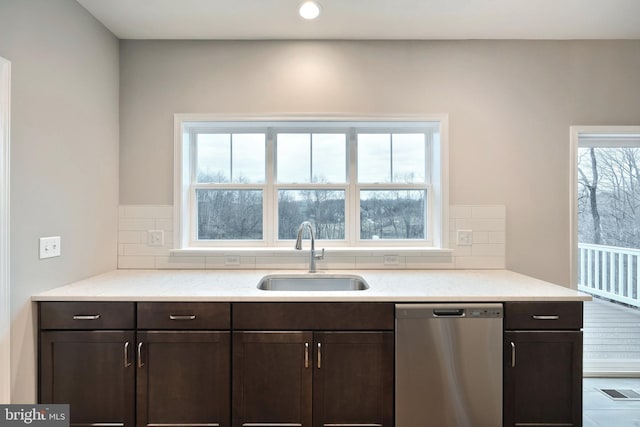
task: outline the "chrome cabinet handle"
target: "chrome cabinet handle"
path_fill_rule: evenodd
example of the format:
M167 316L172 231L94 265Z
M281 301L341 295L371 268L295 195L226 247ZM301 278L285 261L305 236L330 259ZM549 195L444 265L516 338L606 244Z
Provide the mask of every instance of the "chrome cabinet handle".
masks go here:
M558 315L533 315L532 318L536 320L557 320L561 317Z
M309 343L307 342L305 342L304 359L304 367L307 368L309 367Z
M352 424L345 423L330 423L328 424L326 423L322 425L325 427L380 427L384 426L382 424L372 423L350 423Z
M100 318L100 314L96 314L94 315L74 315L73 318L75 320L96 320Z
M321 369L322 361L322 354L321 349L322 351L322 346L320 342L318 342L317 345L317 369Z
M170 314L169 316L170 320L194 320L196 319L196 315L176 315Z
M242 426L245 427L302 427L302 424L298 423L243 423Z
M541 427L573 427L576 425L572 423L535 423L533 425ZM522 426L523 427L532 425L531 423L515 423L514 426L518 427Z
M511 367L514 368L516 367L516 346L514 342L510 342L511 348Z
M137 364L138 368L142 368L144 365L144 363L142 361L142 357L141 353L143 344L143 342L139 342L137 346Z
M129 344L131 344L127 341L124 345L124 367L127 368L131 366L131 362L129 360Z

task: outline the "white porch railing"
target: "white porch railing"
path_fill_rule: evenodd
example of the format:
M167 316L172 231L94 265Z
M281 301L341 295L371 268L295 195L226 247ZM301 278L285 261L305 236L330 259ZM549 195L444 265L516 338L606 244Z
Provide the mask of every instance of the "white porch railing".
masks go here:
M634 306L640 307L640 250L635 249L580 243L578 247L579 262L578 281L578 289L582 291Z

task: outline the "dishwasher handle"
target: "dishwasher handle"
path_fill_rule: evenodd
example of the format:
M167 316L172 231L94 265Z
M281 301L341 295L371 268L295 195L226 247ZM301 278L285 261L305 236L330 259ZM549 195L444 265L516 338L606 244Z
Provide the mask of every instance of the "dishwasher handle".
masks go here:
M433 317L465 317L465 309L459 308L442 308L438 309L433 309Z

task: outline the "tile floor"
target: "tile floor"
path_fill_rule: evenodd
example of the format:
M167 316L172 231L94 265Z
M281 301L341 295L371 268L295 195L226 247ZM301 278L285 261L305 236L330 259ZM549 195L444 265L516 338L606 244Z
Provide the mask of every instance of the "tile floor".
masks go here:
M595 388L607 388L630 389L640 392L640 378L584 378L583 383L583 427L640 427L640 401L614 401Z

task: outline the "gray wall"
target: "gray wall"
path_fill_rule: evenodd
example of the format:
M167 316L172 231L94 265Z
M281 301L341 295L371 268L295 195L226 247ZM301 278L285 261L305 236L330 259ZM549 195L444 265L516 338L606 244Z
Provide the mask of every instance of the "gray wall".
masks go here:
M118 161L118 106L119 64L117 39L74 0L0 0L0 55L12 61L11 162L11 327L12 402L35 402L35 359L34 307L30 301L32 294L115 268L117 249ZM38 237L60 235L62 239L62 257L38 260Z
M564 285L569 283L570 260L569 201L569 126L574 125L624 125L640 123L640 41L423 41L408 42L294 41L236 42L190 41L121 41L120 154L120 203L125 204L172 204L173 113L216 113L261 114L298 113L395 114L450 113L450 203L455 204L504 204L507 208L507 265L510 269Z

